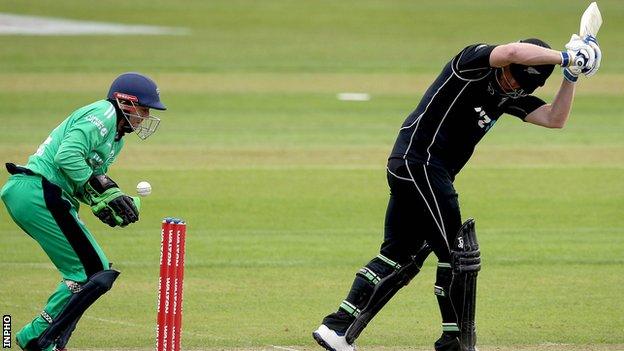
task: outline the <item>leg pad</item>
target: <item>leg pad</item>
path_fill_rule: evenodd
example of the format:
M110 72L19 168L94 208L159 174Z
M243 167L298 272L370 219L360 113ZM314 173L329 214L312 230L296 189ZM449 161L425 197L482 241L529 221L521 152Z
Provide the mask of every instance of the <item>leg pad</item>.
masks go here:
M368 301L347 330L346 335L346 341L351 345L370 321L401 288L409 283L419 272L425 260L432 251L429 245L426 242L417 253L411 257L410 261L403 265L394 263L394 272L381 279L374 289Z
M49 326L36 341L37 347L32 349L44 349L55 343L58 339L63 337L66 331L74 328L77 321L84 312L101 296L109 290L120 273L115 270L103 270L92 275L88 281L77 290L71 297L61 312L52 321Z

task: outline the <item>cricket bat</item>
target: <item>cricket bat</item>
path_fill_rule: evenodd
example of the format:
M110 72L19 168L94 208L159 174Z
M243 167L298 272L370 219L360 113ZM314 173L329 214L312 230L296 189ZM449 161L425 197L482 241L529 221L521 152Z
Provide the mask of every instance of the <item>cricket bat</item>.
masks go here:
M602 17L599 9L596 2L592 2L584 12L581 18L579 36L584 39L587 35L591 35L596 37L600 28L602 24Z

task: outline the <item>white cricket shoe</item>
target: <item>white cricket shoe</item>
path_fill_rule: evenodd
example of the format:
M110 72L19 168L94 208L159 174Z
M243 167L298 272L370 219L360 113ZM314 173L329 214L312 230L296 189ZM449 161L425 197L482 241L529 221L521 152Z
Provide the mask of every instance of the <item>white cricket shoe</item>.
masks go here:
M344 335L341 335L327 327L326 325L322 324L317 330L312 333L313 337L317 342L321 346L327 350L332 351L355 351L356 349L354 345L348 344Z

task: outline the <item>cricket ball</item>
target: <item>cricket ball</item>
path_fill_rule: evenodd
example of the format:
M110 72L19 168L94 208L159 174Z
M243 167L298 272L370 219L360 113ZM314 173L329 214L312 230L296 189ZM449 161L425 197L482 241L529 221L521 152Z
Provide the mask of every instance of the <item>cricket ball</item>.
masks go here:
M152 188L150 184L146 181L142 181L138 183L136 188L137 192L138 195L143 197L151 194Z

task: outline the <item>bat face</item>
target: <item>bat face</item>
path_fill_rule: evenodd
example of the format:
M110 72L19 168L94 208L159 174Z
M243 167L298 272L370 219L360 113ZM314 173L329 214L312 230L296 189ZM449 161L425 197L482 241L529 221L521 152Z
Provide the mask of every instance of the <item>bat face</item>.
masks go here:
M583 38L587 35L597 36L597 35L602 23L602 17L596 2L592 2L582 15L580 25L579 35Z

